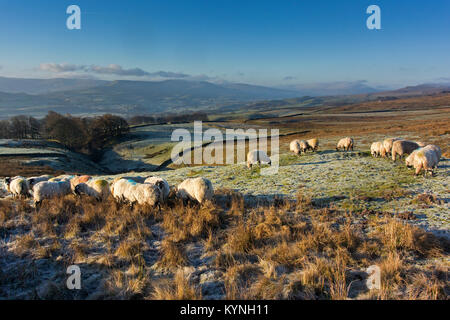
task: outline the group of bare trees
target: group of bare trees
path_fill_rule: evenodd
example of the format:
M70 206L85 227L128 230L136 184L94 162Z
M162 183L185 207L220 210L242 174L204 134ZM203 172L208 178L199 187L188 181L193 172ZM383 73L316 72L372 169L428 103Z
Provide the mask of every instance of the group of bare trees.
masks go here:
M129 127L127 121L121 117L109 114L91 118L87 117L76 117L69 115L63 115L50 111L43 120L38 120L32 117L26 116L16 116L9 119L0 121L0 138L15 139L41 139L54 140L75 151L92 154L105 147L111 140L129 132Z
M20 116L15 116L7 120L0 120L0 138L11 139L36 139L40 137L41 122L34 118L29 116L19 115Z

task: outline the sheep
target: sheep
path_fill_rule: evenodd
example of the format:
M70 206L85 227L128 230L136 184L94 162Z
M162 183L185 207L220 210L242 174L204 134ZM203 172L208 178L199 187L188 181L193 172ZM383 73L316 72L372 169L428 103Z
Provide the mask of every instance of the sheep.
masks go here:
M311 147L308 144L305 140L300 140L299 143L300 149L303 153L307 153L305 152Z
M376 142L372 143L371 148L371 155L375 157L380 157L378 156L384 157L386 154L385 147L384 149L383 142L377 141L379 142Z
M297 155L299 155L301 154L301 150L299 140L294 140L290 142L290 151Z
M253 166L251 165L265 163L269 165L271 165L271 160L266 153L266 152L259 150L252 150L254 151L249 151L247 155L247 167L250 168Z
M340 139L336 147L336 151L338 151L342 148L345 151L353 150L354 146L354 142L353 138L347 137L345 138Z
M416 155L418 151L422 150L422 148L420 148L415 150L412 153L406 157L405 162L405 163L407 167L412 167L414 165L414 161L415 155Z
M85 194L92 197L96 198L96 201L105 200L112 194L109 187L109 183L105 180L101 179L89 179L88 181L77 184L74 188L75 194L80 195Z
M440 147L436 145L427 145L427 146L423 148L425 149L429 149L435 151L437 156L437 158L439 161L442 155L442 152Z
M414 157L413 162L413 166L416 170L415 171L415 177L419 174L421 170L424 170L425 174L429 171L433 174L433 168L437 167L438 161L437 155L435 151L430 149L423 148L417 152Z
M154 176L150 176L145 179L144 183L148 183L157 185L160 188L163 202L168 198L170 191L170 187L168 183L165 179L158 177Z
M30 191L32 191L33 187L38 183L43 181L47 181L53 177L49 175L42 175L40 176L31 177L27 179Z
M392 160L395 161L397 156L397 155L401 157L406 154L410 154L415 150L419 148L419 146L416 142L405 140L398 140L393 142L392 151L391 150L392 156Z
M47 199L53 198L59 196L64 196L70 194L72 190L71 189L70 181L64 180L66 181L43 181L36 184L33 188L33 193L34 203L37 209L42 202L42 200Z
M214 190L211 181L205 178L201 177L195 178L189 178L185 180L177 186L176 191L178 196L185 200L189 199L198 201L199 203L203 203L207 200L212 200L214 194Z
M383 141L383 146L385 150L386 154L391 154L393 142L397 141L398 140L402 140L399 138L388 138Z
M21 176L15 176L13 177L6 177L4 180L5 190L6 188L7 192L12 193L10 187L10 185L13 180L20 179L27 179Z
M26 179L21 177L20 178L16 178L12 180L5 180L7 184L7 188L14 198L20 198L25 197L28 195L29 191L29 185Z
M81 183L85 183L92 179L92 177L88 175L84 175L78 176L78 175L74 177L70 180L72 190L74 190L77 185Z
M317 151L319 146L319 140L317 138L313 138L311 139L310 139L306 141L309 147L312 151Z
M405 163L407 167L412 167L414 164L414 160L417 153L418 152L422 150L430 150L436 153L436 160L437 158L436 167L442 155L441 151L440 147L439 147L435 145L427 145L426 147L417 149L412 152L405 160Z
M112 183L111 190L112 194L116 200L129 202L132 205L136 203L142 205L147 204L151 206L155 206L160 204L161 194L161 190L157 185L151 184L138 183L130 179L120 179Z

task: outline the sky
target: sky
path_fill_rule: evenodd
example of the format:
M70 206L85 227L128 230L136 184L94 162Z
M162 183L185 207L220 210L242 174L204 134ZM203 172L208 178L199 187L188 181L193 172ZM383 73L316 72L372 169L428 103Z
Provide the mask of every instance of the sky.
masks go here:
M44 0L0 0L0 76L36 78L64 77L155 80L173 78L184 79L239 82L282 87L318 83L359 82L381 87L397 87L429 82L450 82L450 1L385 0L257 0L121 0ZM368 5L377 4L381 10L381 30L369 30L366 25ZM77 4L81 10L81 30L67 30L67 6Z

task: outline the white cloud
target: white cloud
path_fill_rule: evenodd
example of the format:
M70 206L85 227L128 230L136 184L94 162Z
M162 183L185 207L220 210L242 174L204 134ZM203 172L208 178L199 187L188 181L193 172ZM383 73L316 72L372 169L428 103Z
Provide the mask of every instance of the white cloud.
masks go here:
M41 63L38 69L42 71L61 74L62 73L73 72L88 73L92 74L115 75L121 76L144 77L174 78L188 78L192 76L182 73L178 73L166 71L148 72L140 68L136 68L124 69L121 65L115 64L111 64L107 66L93 65L80 65L64 63Z

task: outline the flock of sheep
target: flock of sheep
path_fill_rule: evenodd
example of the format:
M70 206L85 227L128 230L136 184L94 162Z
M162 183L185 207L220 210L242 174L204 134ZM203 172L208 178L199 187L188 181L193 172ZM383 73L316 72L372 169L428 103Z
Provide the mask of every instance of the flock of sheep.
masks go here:
M112 196L117 201L135 204L158 206L167 201L170 191L170 187L167 181L162 178L153 176L147 177L122 177L114 179L111 183L106 180L93 178L86 175L81 176L63 175L56 177L45 175L37 177L25 178L19 176L5 179L6 190L16 197L32 197L37 209L43 200L70 194L85 195L93 197L100 201ZM422 143L396 138L390 138L383 141L374 142L371 146L371 154L375 157L386 157L390 154L394 161L399 157L408 155L405 161L407 166L416 168L415 175L419 174L422 170L426 173L436 168L441 156L441 149L435 145L426 145ZM184 200L193 200L202 203L213 198L214 190L211 181L202 177L187 179L174 188L176 196ZM309 150L317 152L319 145L319 140L316 138L308 140L293 140L290 144L290 151L298 155L305 153ZM266 164L271 164L271 158L262 150L252 150L247 153L247 165L250 169L253 165ZM345 151L354 150L354 139L347 137L339 140L336 146L337 151L341 149Z
M397 158L407 155L405 162L408 167L414 167L415 171L415 175L417 175L423 170L425 174L429 172L433 173L439 162L442 154L440 147L435 145L427 145L421 142L417 142L399 138L388 138L383 141L378 141L371 144L371 154L375 157L386 157L390 155L395 162ZM319 141L316 137L315 139L305 140L294 140L290 142L290 151L298 155L305 153L309 150L316 151L319 145ZM353 150L354 146L354 138L346 137L339 140L336 146L336 151L342 150L346 151Z
M158 206L167 201L170 191L170 187L167 181L162 178L153 176L147 177L126 177L116 178L110 184L107 180L97 179L87 175L80 176L64 175L53 177L46 175L28 178L18 176L5 179L6 188L15 198L19 198L32 196L37 210L44 199L49 199L70 194L91 196L95 198L99 201L104 200L112 196L117 201L132 204L149 205L154 207ZM174 188L177 196L184 200L193 200L202 203L207 200L211 200L214 194L214 190L211 182L207 179L200 177L195 178L188 178Z
M407 155L405 162L408 167L414 167L415 171L415 175L417 175L423 170L425 174L428 172L433 173L433 171L437 166L441 158L442 152L439 146L433 145L427 145L421 142L411 141L399 138L387 138L383 142L379 141L372 143L371 148L371 154L375 157L386 157L391 155L393 161L396 161L397 157L401 157Z

